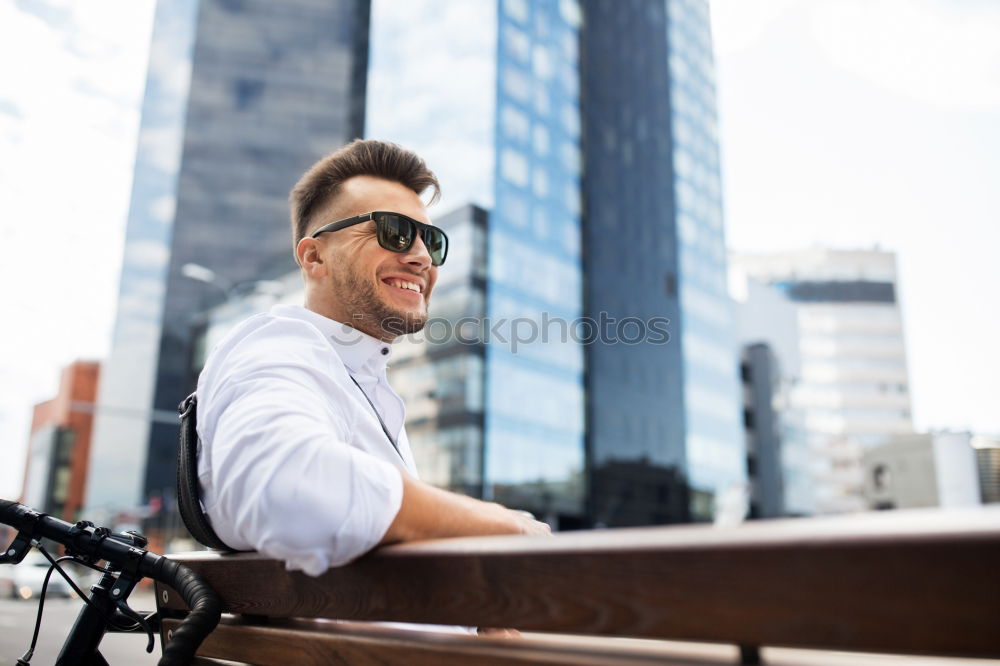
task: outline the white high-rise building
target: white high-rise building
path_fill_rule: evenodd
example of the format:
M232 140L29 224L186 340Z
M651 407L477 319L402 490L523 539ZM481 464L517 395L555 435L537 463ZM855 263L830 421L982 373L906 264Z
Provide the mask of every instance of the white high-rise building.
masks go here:
M799 383L790 390L790 406L802 412L809 450L815 459L813 468L816 512L823 514L864 510L862 452L883 442L891 435L912 432L910 393L901 313L898 297L895 253L876 250L858 251L811 249L802 251L744 254L733 256L733 271L773 286L784 292L797 307L801 366Z

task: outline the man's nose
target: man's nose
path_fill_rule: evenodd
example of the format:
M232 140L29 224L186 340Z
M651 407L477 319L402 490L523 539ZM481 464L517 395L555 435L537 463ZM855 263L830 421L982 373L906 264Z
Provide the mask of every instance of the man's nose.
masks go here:
M423 234L417 232L410 247L403 256L403 260L407 263L419 265L423 267L431 265L431 257L427 248L423 240Z

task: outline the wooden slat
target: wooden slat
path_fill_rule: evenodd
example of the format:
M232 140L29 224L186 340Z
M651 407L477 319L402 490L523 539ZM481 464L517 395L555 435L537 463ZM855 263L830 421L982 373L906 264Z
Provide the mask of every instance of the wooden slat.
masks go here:
M684 651L688 646L646 644L639 646L622 641L617 645L600 644L572 637L535 636L517 639L507 639L406 629L349 622L287 620L277 624L223 623L206 640L199 651L201 657L237 660L260 666L326 666L332 664L398 664L408 666L522 666L533 664L552 666L651 666L655 664L665 666L732 666L735 650L726 650L721 646L710 646L708 651ZM164 632L176 628L178 620L164 620Z
M220 555L204 552L175 557L205 576L225 600L227 612L286 617L317 617L514 627L526 630L865 651L1000 658L1000 578L995 574L1000 555L1000 507L960 512L924 511L875 513L846 519L817 519L761 522L725 529L697 525L558 534L554 538L492 537L432 541L386 548L314 579L285 569L283 564L255 554ZM171 593L167 607L182 607Z

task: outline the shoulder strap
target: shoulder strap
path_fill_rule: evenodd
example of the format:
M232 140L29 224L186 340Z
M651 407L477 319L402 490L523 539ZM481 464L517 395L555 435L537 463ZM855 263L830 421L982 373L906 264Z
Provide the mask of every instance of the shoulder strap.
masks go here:
M200 489L197 472L197 457L198 437L196 427L197 395L193 393L180 403L178 409L180 416L180 437L177 462L177 498L181 517L186 528L197 541L213 549L232 551L216 534L202 508L200 500Z
M375 414L385 435L397 453L403 461L405 466L406 464L398 445L390 432L388 427L383 418L371 399L353 376L348 373L351 380L363 395Z

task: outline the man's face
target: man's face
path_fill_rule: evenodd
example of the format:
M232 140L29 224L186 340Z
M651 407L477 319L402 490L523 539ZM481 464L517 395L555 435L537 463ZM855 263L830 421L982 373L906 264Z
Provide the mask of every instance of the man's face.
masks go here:
M409 250L403 253L392 252L381 247L377 241L374 221L369 221L334 232L322 234L317 240L321 243L319 249L328 267L327 271L335 318L377 338L387 339L421 330L427 321L429 299L437 277L437 267L433 266L422 239L418 234ZM429 224L425 206L417 194L402 184L368 176L357 176L344 182L338 196L320 212L313 227L375 210L396 212Z

